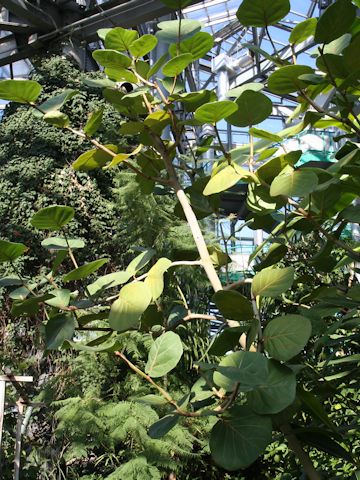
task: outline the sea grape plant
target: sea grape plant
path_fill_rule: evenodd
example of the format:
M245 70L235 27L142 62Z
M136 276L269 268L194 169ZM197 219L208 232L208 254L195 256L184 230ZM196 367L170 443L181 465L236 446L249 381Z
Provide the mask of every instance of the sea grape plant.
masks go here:
M119 138L127 136L134 145L125 151L115 144L100 144L96 135L102 121L102 110L94 111L83 125L74 125L61 108L77 91L66 91L41 103L41 85L31 80L7 80L0 82L0 98L28 105L49 124L73 133L92 145L73 162L73 169L86 172L96 169L128 169L135 173L139 188L144 196L157 191L177 196L176 213L186 220L197 248L197 259L156 258L155 250L143 250L124 270L101 274L109 259L100 257L80 266L75 258L77 249L86 247L82 239L68 237L67 226L77 214L71 206L53 205L39 210L30 221L33 227L49 234L41 243L53 258L51 268L36 285L20 275L16 267L17 258L27 254L27 245L0 240L0 262L9 262L15 274L0 281L5 285L17 287L11 293L13 316L42 316L45 350L62 348L114 353L136 374L152 385L156 394L147 400L153 405L167 404L169 413L149 428L150 437L159 438L184 418L213 416L214 424L209 441L212 457L219 466L231 471L246 468L264 452L274 432L282 432L310 479L320 478L301 442L316 434L293 428L296 415L305 411L320 428L330 446L351 463L352 455L317 396L319 385L330 387L330 375L341 378L343 365L356 365L353 337L334 333L358 328L357 310L360 292L353 273L347 289L342 291L324 280L321 286L295 302L306 280L296 275L294 266L283 266L292 244L313 230L322 246L310 259L315 275L325 276L340 269L355 272L360 258L360 243L344 241L341 234L350 223L360 223L360 212L357 200L360 189L359 59L360 35L357 1L339 0L329 6L319 19L311 18L296 25L288 39L293 53L288 59L275 50L271 55L252 45L246 45L256 56L272 62L274 68L265 85L269 93L290 96L299 103L292 116L290 126L275 134L256 127L272 114L272 101L262 90L265 84L247 83L229 91L227 100L218 100L213 90L187 91L185 71L212 48L215 42L196 20L183 19L160 22L155 36L117 27L97 32L105 47L93 52L94 59L104 68L103 80L88 80L125 119L119 126ZM230 260L226 252L209 248L204 239L201 220L219 213L222 193L240 182L247 187L248 226L269 231L269 235L251 256L256 274L240 282L222 284L219 273ZM175 401L166 389L164 377L176 367L184 352L177 330L179 324L197 319L222 321L222 326L214 337L209 352L215 363L197 363L198 379L181 401ZM219 310L219 315L188 311L185 296L181 296L185 313L175 320L164 317L163 290L168 278L180 267L203 269L213 291L210 297ZM321 129L336 128L341 145L329 167L298 168L301 151L287 152L283 142L308 128ZM266 28L282 20L291 8L288 0L243 0L236 15L243 26ZM118 337L135 328L154 338L144 371L118 348ZM218 123L225 122L249 129L249 145L229 150L220 139ZM316 68L297 63L296 45L313 37ZM214 133L194 148L185 143L187 125L199 130L210 124ZM266 308L272 300L287 304L286 312L269 319ZM151 65L149 55L160 41L168 45L168 52ZM330 358L309 368L310 358L316 358L320 347ZM86 344L80 334L85 330L100 335ZM189 2L164 0L169 7L182 8ZM208 169L202 155L210 150L213 168ZM326 321L330 314L337 321L329 326ZM328 98L327 107L319 99L325 94ZM64 267L70 258L72 269Z

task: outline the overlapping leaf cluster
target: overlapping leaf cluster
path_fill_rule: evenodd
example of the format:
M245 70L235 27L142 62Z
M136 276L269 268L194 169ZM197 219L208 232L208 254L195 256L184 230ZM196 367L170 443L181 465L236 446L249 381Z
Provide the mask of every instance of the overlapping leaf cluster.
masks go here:
M38 83L29 81L4 81L0 83L0 97L31 105L50 124L70 131L91 141L93 147L72 163L75 170L87 171L98 168L127 168L136 173L139 188L144 195L160 188L163 192L175 194L179 203L177 209L187 221L198 250L198 259L154 259L156 252L147 249L134 259L125 270L102 276L97 273L109 259L100 257L84 265L77 265L75 250L83 246L78 239L67 238L66 227L76 213L69 207L56 205L39 211L32 219L33 227L61 233L42 244L54 254L52 269L44 278L53 289L27 285L17 276L13 280L24 293L22 298L14 296L13 315L36 315L41 308L46 311L45 340L47 349L62 347L82 350L114 352L134 373L150 384L168 407L168 414L150 426L149 435L156 439L168 433L179 422L196 417L212 417L216 419L209 441L214 462L228 470L245 469L262 454L271 440L273 431L283 432L311 478L319 478L289 423L301 412L308 413L337 452L351 462L352 453L328 417L317 396L319 384L355 375L359 357L353 353L357 339L359 288L355 283L356 265L360 258L360 246L343 240L342 233L350 222L359 223L360 151L357 141L360 131L358 108L360 67L356 54L360 39L356 5L350 0L336 0L319 19L305 20L294 29L289 40L292 47L314 36L317 69L296 63L296 54L289 59L256 50L275 65L275 70L269 77L266 88L275 95L296 94L298 105L292 117L295 124L275 134L256 127L272 113L272 102L258 83L250 83L229 91L227 100L217 101L213 91L186 92L184 71L213 47L210 34L201 31L201 23L190 20L160 22L157 34L138 37L137 32L119 27L98 32L106 48L93 52L94 59L104 68L106 79L95 84L102 88L104 98L127 119L120 127L119 135L130 135L136 139L136 147L125 151L115 144L102 145L95 136L101 121L101 111L95 112L81 129L77 129L61 108L67 97L63 95L44 105L35 104L42 88ZM214 290L213 300L220 311L217 319L223 323L208 352L222 357L219 363L198 362L199 379L181 401L173 399L162 380L180 361L184 348L176 330L179 324L195 319L214 320L213 316L189 311L186 299L182 294L183 312L170 322L163 318L162 298L166 277L184 265L204 269ZM247 188L248 223L253 229L262 228L269 232L268 238L250 257L257 262L248 295L239 292L239 284L222 285L218 275L220 268L229 261L226 253L207 249L198 220L218 213L221 194L240 182ZM334 127L340 131L343 143L329 168L299 168L300 151L287 153L281 143L309 127L319 129ZM310 260L316 274L324 278L319 289L295 302L290 299L301 283L294 267L279 264L291 251L292 243L311 231L316 231L321 248ZM243 25L267 28L279 21L290 11L288 0L243 0L236 15ZM143 371L119 348L121 335L132 328L148 332L154 337L146 366ZM195 167L181 157L185 126L201 127L212 125L216 142L211 139L192 152ZM228 151L222 143L218 130L219 121L249 128L249 145ZM85 345L78 340L77 332L97 321L106 321L106 334ZM0 260L12 263L27 250L25 245L3 241L0 245ZM326 273L350 267L349 284L340 290L326 282ZM271 318L266 311L267 300L280 298L291 305L291 312ZM168 53L151 65L146 57L160 41L169 45ZM203 152L210 149L215 154L211 174L204 168L195 168ZM321 345L331 357L325 363L308 366ZM330 317L337 319L318 339L317 321ZM75 268L59 277L55 271L68 255ZM329 108L324 108L318 97L329 95ZM182 183L186 174L192 183L184 191ZM340 371L343 364L355 365L349 372ZM316 379L301 372L314 368ZM355 329L349 338L339 332ZM303 428L298 437L303 441L307 432ZM177 114L179 103L183 114Z

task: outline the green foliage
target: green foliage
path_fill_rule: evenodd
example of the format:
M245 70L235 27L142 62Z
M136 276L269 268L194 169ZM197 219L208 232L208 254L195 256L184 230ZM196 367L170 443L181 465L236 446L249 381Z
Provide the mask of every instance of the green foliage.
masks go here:
M279 96L297 92L299 123L275 134L251 128L249 145L230 151L221 142L216 125L220 120L249 127L266 119L272 112L271 101L253 85L231 93L236 100L218 100L209 92L185 92L184 71L196 55L193 38L201 29L199 22L186 19L161 22L156 37L169 45L170 60L164 57L152 71L146 59L139 58L155 45L155 38L120 29L99 32L107 48L93 52L109 79L88 85L104 86L103 96L109 107L130 122L121 124L121 134L130 135L135 147L120 146L117 134L86 138L85 152L73 163L74 170L117 170L115 194L119 195L123 226L118 238L126 239L124 269L115 268L121 277L98 276L97 271L108 259L108 250L92 249L92 257L80 266L71 247L58 251L51 264L47 258L39 274L22 280L16 264L28 261L22 246L9 261L16 289L10 293L12 316L35 318L48 346L83 351L76 359L91 353L121 360L121 381L102 390L105 380L58 403L58 433L72 436L63 460L76 458L84 467L82 473L118 478L145 475L155 478L185 469L167 453L172 450L177 459L196 458L210 450L214 463L229 471L256 467L254 478L264 478L260 459L272 437L287 440L310 478L318 478L314 468L325 469L319 461L324 453L344 462L344 470L355 472L358 435L348 433L357 423L358 407L347 403L343 417L336 417L334 404L347 388L353 393L358 384L358 305L357 264L360 259L359 246L341 237L349 220L358 219L352 204L359 192L359 145L350 140L360 133L356 116L358 97L358 63L351 60L357 41L352 25L357 11L351 0L336 0L316 23L317 64L324 74L316 74L308 65L287 64L276 55L256 50L278 68L269 76L268 89ZM223 288L218 273L224 268L228 277L229 256L216 245L207 245L198 220L219 215L218 194L241 182L247 185L251 228L265 227L270 235L250 256L257 274ZM275 157L274 145L310 127L326 128L330 125L344 130L346 140L329 169L296 167L301 151ZM289 1L242 1L237 14L244 25L266 27L280 21L290 8ZM186 155L179 148L185 123L197 126L211 122L218 140L214 146L212 136ZM61 228L66 243L69 235L76 242L77 217L59 215L59 205L49 220L46 209L32 217L39 228ZM65 112L55 113L56 125L84 140L82 116L70 115L60 103ZM211 176L197 163L200 155L211 147L215 153ZM221 321L221 328L210 348L209 329L199 321ZM137 83L132 93L120 90L114 82L129 78ZM319 94L333 90L329 108L317 103ZM104 115L98 113L88 129L101 132ZM293 44L310 35L308 25L297 30ZM209 316L210 284L219 312ZM177 101L185 105L190 118L184 121L177 113ZM163 81L169 96L158 85L160 67L170 78ZM186 219L192 238L184 249L190 233L174 217L174 213ZM66 282L68 291L53 295L52 290ZM310 446L310 457L306 459L300 443ZM289 472L298 479L303 473L293 466ZM329 27L339 13L343 14L335 29ZM10 97L17 85L7 82ZM355 445L347 445L347 435L353 435ZM95 466L90 466L92 454L99 457ZM99 443L105 448L104 458L98 453ZM185 173L191 184L183 190ZM175 192L178 202L175 209L171 194ZM301 257L301 241L308 244ZM156 453L165 447L166 457ZM269 160L257 169L261 160ZM133 207L131 200L141 200Z

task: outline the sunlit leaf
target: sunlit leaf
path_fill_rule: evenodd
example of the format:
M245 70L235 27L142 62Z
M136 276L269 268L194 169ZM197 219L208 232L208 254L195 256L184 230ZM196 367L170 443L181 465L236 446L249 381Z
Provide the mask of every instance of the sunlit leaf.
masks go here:
M286 291L292 286L294 279L294 267L286 267L284 268L267 268L256 274L253 279L252 286L252 292L254 296L259 296L276 297L282 293Z
M173 370L180 360L183 353L183 349L180 337L173 332L170 331L163 334L155 340L150 350L148 360L144 371L150 376L155 378L165 375L172 370Z
M311 332L311 323L308 318L298 315L283 315L285 316L277 317L269 322L264 331L264 345L265 349L271 357L285 362L300 353L310 338Z
M117 331L122 332L138 326L140 322L140 318L149 305L152 299L150 290L144 283L139 281L125 285L120 291L118 299L112 304L109 317L109 321L111 328Z
M32 226L40 230L46 230L57 231L67 224L73 219L75 212L73 208L66 206L55 205L47 207L40 210L34 214L30 221Z

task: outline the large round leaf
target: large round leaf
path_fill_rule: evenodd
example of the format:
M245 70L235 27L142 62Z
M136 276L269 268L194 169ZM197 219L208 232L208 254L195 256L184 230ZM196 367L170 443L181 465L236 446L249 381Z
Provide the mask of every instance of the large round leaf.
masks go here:
M224 191L230 188L236 184L240 181L241 177L234 168L232 165L228 165L217 173L212 177L211 177L204 190L203 195L207 196Z
M277 360L286 361L299 354L310 338L311 332L311 323L308 318L298 315L285 315L274 319L269 322L264 331L264 346L269 355Z
M275 197L279 195L283 195L289 197L305 197L315 189L318 184L318 177L314 172L308 169L301 170L293 170L286 173L282 173L275 178L271 184L270 193L271 196Z
M46 230L57 231L67 224L73 219L75 211L72 207L64 206L54 205L52 206L46 207L40 210L35 214L33 216L30 222L36 228L40 230Z
M290 4L289 0L243 0L236 14L239 21L242 25L247 26L262 27L274 24L276 23L288 14L290 10Z
M129 50L131 54L135 57L141 57L147 54L155 48L158 42L157 38L154 35L146 34L136 40L130 45Z
M317 23L317 18L309 18L298 24L292 29L289 39L290 43L295 45L301 43L311 36L315 35L315 31Z
M248 402L254 412L261 414L274 414L280 412L288 406L295 400L296 392L296 378L294 373L287 367L278 363L274 360L268 360L268 367L269 373L266 381L256 389L247 393Z
M350 0L338 0L329 6L321 16L318 21L315 33L315 41L318 43L328 43L348 32L356 17L356 8Z
M283 67L282 67L271 74L268 80L268 86L270 91L277 94L286 94L294 92L306 87L306 83L298 79L302 75L309 74L313 74L314 72L312 68L308 66L302 65L288 65Z
M122 332L132 328L137 327L140 321L140 317L148 307L152 299L150 289L142 282L138 282L134 283L131 283L122 287L119 294L119 298L112 304L109 317L109 322L112 329Z
M105 289L112 288L125 283L131 278L131 274L125 271L117 271L119 272L114 272L100 277L94 282L87 287L88 291L90 295L94 295L100 291Z
M26 245L19 243L9 242L4 240L0 240L0 263L7 262L12 262L22 255L24 254L24 253L27 249Z
M28 103L35 102L39 96L41 92L42 88L38 82L30 80L4 80L0 82L0 99L12 101L20 103Z
M106 68L113 68L115 69L119 67L126 68L131 65L131 59L127 56L115 50L110 50L105 49L101 50L95 50L92 55L95 61L96 61L101 65Z
M148 360L144 371L150 376L155 378L165 375L173 369L177 365L181 358L183 353L183 349L180 337L175 333L170 331L163 334L155 340L150 350Z
M256 274L253 279L252 286L252 292L255 297L261 295L259 296L276 297L283 293L291 287L294 280L294 267L287 267L285 268L267 268Z
M213 299L224 318L229 319L240 321L244 321L249 320L253 318L253 311L251 302L244 296L238 292L233 290L220 290L214 294Z
M241 335L249 330L251 323L247 322L241 325L243 326L230 327L226 328L219 334L215 338L212 343L208 352L211 355L221 356L226 354L228 351L232 350L239 345L239 340Z
M107 258L102 258L104 259L99 259L85 264L79 267L72 270L63 277L63 282L65 283L71 281L79 280L85 278L89 276L100 268L110 260Z
M163 68L163 74L169 77L171 77L178 76L192 61L192 56L190 53L186 53L178 56L174 57L165 64Z
M61 313L51 317L45 326L45 345L47 349L57 349L62 345L65 340L71 340L75 330L75 320L73 315L68 313Z
M235 100L238 107L236 112L226 117L226 121L235 126L242 127L256 125L265 120L272 112L272 101L266 96L258 91L246 90Z
M159 29L156 33L158 40L164 43L168 44L177 43L177 41L182 41L190 37L196 33L201 30L202 25L199 21L187 19L181 19L180 21L176 20L164 21L157 24L157 26Z
M125 29L121 27L117 27L115 28L109 29L105 36L105 45L106 49L114 50L123 51L129 50L130 45L138 38L138 32L135 30L131 30Z
M227 97L232 98L237 98L241 95L246 91L248 90L257 91L261 91L264 87L264 85L260 82L250 82L242 85L229 90L226 95Z
M81 239L76 239L72 238L67 239L60 237L50 237L43 240L40 244L45 248L52 250L58 251L60 250L64 251L70 249L68 248L74 249L85 248L85 242Z
M227 356L222 360L214 373L213 378L214 383L228 392L233 391L238 383L243 387L255 387L265 382L268 375L268 369L267 360L263 354L256 352L237 351Z
M230 412L223 416L215 425L212 430L210 440L210 450L215 463L227 470L232 471L247 467L255 461L264 451L266 447L271 441L272 425L269 417L261 416L254 414L247 406L237 406L232 408Z
M204 123L216 123L232 114L237 111L238 108L235 102L224 100L222 101L212 102L202 105L196 110L194 115L196 119Z
M156 263L149 271L144 283L147 285L151 293L153 300L157 300L161 295L163 291L164 287L164 273L168 270L172 263L170 259L164 258L160 258Z
M170 45L169 50L171 56L175 56L179 54L183 54L188 53L192 55L192 59L193 61L201 58L213 47L214 43L214 39L209 33L205 32L198 32L192 37L181 42L179 45L175 44Z
M88 171L105 166L109 162L112 160L113 156L105 151L97 149L92 149L82 154L76 159L72 165L73 169L79 171ZM117 152L117 146L110 144L104 146L115 153Z

